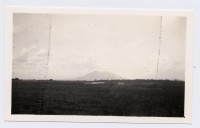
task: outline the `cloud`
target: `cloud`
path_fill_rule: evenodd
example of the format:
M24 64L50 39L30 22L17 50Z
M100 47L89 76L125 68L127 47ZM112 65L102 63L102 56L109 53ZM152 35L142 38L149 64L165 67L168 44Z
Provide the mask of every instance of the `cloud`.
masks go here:
M32 46L28 48L23 48L19 56L15 57L13 61L17 61L22 63L27 62L30 55L30 53L31 55L34 50L35 50L36 46Z
M32 47L24 48L23 49L20 54L13 59L13 72L15 75L16 76L23 78L36 78L43 77L45 72L45 68L46 58L47 54L45 49L37 49L37 47L35 46L30 46Z

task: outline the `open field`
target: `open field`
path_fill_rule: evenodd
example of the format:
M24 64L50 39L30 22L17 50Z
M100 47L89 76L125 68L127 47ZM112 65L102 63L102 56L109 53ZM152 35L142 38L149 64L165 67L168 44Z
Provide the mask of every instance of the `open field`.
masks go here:
M90 82L82 81L32 81L12 80L12 114L30 114L53 115L103 115L110 116L108 115L119 116L146 116L169 117L184 117L184 82L180 81L158 80L110 80Z

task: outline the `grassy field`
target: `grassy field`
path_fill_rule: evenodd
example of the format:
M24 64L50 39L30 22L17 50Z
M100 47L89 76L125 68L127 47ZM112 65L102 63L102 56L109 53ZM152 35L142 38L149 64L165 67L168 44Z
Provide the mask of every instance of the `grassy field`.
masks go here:
M184 82L180 81L158 80L123 80L101 81L102 83L97 83L93 84L89 82L81 81L32 81L12 80L12 114L29 114L52 115L103 115L110 116L108 115L119 116L145 116L168 117L184 117Z

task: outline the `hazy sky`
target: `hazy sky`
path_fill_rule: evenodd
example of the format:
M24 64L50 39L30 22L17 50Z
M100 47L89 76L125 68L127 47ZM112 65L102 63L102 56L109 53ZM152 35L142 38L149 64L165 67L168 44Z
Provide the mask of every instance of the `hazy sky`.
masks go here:
M138 79L155 79L157 67L159 46L160 24L160 16L127 16L93 15L43 14L14 14L13 31L13 78L28 79L45 79L46 74L48 79L66 79L79 77L94 71L109 71L125 78ZM159 67L158 72L158 79L177 79L184 80L185 54L185 39L186 19L183 17L163 17L162 24L162 32ZM49 40L49 29L51 23L50 54L49 61L47 61L47 55Z

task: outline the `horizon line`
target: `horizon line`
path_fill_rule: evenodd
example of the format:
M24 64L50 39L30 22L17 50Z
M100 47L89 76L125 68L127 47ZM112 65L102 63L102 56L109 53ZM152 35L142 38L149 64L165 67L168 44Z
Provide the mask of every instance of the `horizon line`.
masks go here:
M100 81L115 80L162 80L177 81L184 81L186 80L174 79L98 79L88 80L84 80L72 79L74 80L67 79L69 80L65 79L24 79L16 78L12 78L12 80L27 80L28 82L28 80L43 81L51 81L49 80L56 81Z

